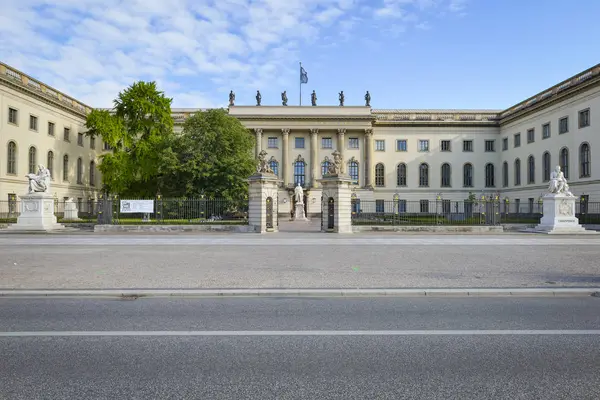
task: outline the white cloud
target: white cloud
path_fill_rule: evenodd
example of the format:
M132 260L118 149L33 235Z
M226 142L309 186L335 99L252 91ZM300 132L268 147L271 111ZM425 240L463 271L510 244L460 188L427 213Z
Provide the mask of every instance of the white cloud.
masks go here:
M258 88L281 84L298 59L301 46L314 43L326 36L328 43L349 39L356 27L372 16L395 18L412 26L426 27L417 16L443 0L382 0L380 8L365 8L366 0L60 0L18 0L0 12L0 52L3 61L92 106L109 108L118 92L137 80L155 80L161 83L167 95L174 98L174 107L219 106L231 88L251 93ZM449 11L464 11L464 0L444 0ZM370 10L367 16L360 10Z

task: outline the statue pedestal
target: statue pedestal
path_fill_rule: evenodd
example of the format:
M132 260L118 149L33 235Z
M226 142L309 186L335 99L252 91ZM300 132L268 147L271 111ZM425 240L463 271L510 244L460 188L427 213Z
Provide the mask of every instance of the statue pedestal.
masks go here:
M304 203L296 203L294 212L294 216L293 221L309 221L305 214Z
M6 230L13 231L48 231L65 230L64 225L58 224L54 212L54 197L48 193L39 193L32 193L20 196L20 213L16 224L10 225Z
M352 181L350 177L343 174L329 175L318 181L322 186L322 232L348 233L352 233L351 208L351 185Z
M569 196L562 194L546 194L543 198L543 216L540 221L540 224L535 227L534 231L538 233L557 234L595 234L598 232L587 230L579 224L578 218L575 215L575 205L576 197Z
M278 188L281 181L272 173L261 173L253 174L248 180L249 184L249 198L248 221L249 225L253 227L255 232L260 233L273 232L277 232L279 227L278 218Z
M72 221L81 221L78 217L78 211L77 206L74 202L70 201L66 201L65 204L64 215L63 219L65 220Z

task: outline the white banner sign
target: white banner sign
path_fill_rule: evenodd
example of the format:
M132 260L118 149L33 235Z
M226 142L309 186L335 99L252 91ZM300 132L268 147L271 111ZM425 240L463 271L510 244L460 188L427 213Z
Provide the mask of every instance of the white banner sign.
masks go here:
M120 200L120 213L154 213L154 200Z

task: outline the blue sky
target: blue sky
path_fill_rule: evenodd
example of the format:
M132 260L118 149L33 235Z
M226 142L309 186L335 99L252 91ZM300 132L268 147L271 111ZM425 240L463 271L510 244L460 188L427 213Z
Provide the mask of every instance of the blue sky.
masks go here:
M280 105L280 92L287 90L290 105L298 105L300 60L308 73L309 83L303 86L303 104L310 104L310 91L316 90L320 105L336 105L339 91L344 89L347 105L362 105L365 90L372 92L372 108L424 109L504 109L600 62L598 50L600 2L596 0L409 0L171 0L21 0L17 2L0 0L0 60L94 107L110 107L118 92L137 80L155 80L173 101L173 107L226 107L229 90L235 90L237 105L253 105L257 88L262 92L263 105Z

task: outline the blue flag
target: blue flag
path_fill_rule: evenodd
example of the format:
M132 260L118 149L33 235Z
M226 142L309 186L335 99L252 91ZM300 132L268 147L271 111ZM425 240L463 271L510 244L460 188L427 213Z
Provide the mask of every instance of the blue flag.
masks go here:
M300 74L300 82L301 84L305 84L308 83L308 78L307 73L303 67L301 67Z

